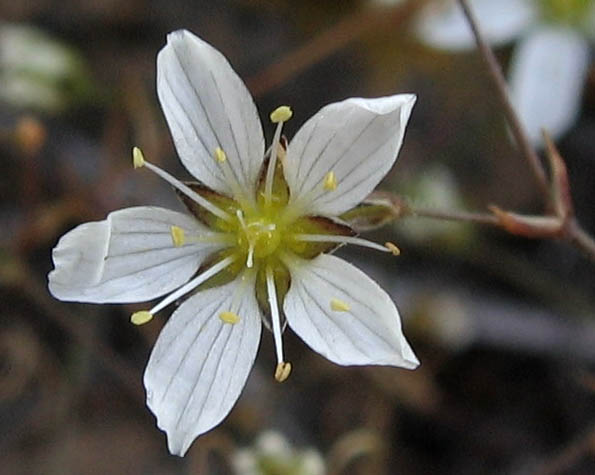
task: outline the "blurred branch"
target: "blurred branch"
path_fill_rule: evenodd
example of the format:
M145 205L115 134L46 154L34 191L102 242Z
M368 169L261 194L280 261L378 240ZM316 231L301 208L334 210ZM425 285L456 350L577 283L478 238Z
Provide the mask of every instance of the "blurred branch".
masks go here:
M451 221L468 222L478 224L482 224L498 226L499 222L498 218L492 214L486 213L476 213L460 211L444 210L418 207L409 207L410 211L410 216L423 217Z
M8 287L17 288L20 294L32 301L42 309L46 316L61 328L79 345L84 348L120 381L136 400L144 400L144 391L139 381L138 371L125 361L108 346L98 339L90 339L88 330L84 324L77 324L79 320L64 307L60 309L48 293L46 288L34 279L29 277L35 274L20 259L16 258L0 265L0 283Z
M516 141L534 174L545 200L549 214L542 216L530 216L512 213L491 205L492 216L468 213L425 210L418 210L407 214L434 218L467 221L498 226L510 233L529 238L562 238L581 251L595 263L595 241L581 226L575 218L566 166L564 161L548 134L544 131L547 155L550 163L551 176L548 180L543 166L537 154L531 145L526 132L508 96L507 84L495 55L484 39L476 19L467 0L458 0L472 30L479 50L497 91L499 100Z
M389 9L376 6L368 6L345 17L339 22L284 56L278 61L251 77L246 81L248 88L255 97L261 96L282 85L290 78L300 73L361 37L367 34L392 28L404 23L428 0L409 0L403 5Z
M572 245L579 249L592 260L595 262L595 241L580 225L577 220L572 220L567 229L568 234L567 238Z
M339 439L331 448L327 457L328 471L329 475L338 475L342 473L347 473L346 470L356 459L386 450L386 442L377 433L363 429L348 433Z
M551 213L544 215L525 215L503 210L494 204L488 207L492 214L463 212L450 210L436 210L412 207L403 199L397 196L382 195L385 199L383 205L393 207L392 214L395 218L413 216L455 221L469 222L496 226L509 233L527 238L544 238L565 240L581 251L590 259L595 262L595 241L581 226L574 216L574 207L572 202L568 177L565 163L548 134L544 132L547 155L550 163L551 175L549 186L550 193Z
M469 5L467 0L458 0L461 6L474 34L478 48L497 92L499 101L515 139L523 155L529 164L545 199L549 202L549 190L547 178L542 164L531 144L527 134L510 100L508 93L508 86L498 62L492 50L487 44L480 29L476 18Z
M553 475L565 473L574 468L580 460L589 455L595 454L595 426L592 426L587 433L572 442L558 453L555 457L542 463L535 473L541 475Z

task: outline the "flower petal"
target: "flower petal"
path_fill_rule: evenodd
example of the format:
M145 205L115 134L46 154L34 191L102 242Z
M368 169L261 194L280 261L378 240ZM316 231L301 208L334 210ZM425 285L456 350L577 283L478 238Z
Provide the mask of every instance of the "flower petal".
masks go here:
M157 207L133 207L110 213L105 221L85 223L72 230L62 237L53 251L54 270L49 274L49 291L60 300L98 303L119 302L137 302L149 300L169 292L184 283L195 273L206 254L217 249L217 244L193 244L180 247L173 246L170 228L173 224L180 227L188 234L196 234L206 229L192 218L180 213Z
M290 326L310 347L333 362L343 365L361 365L372 364L397 366L412 369L418 366L418 361L401 331L401 323L397 309L387 293L364 273L350 264L336 257L323 254L312 260L297 260L287 263L292 277L291 287L285 299L284 310Z
M467 20L457 2L451 0L450 4L432 3L424 8L416 22L416 32L421 41L433 48L454 51L468 50L475 47L475 40ZM533 2L529 0L471 0L470 5L481 27L485 38L490 44L495 45L503 44L512 40L530 25L537 15L537 11Z
M254 362L260 338L261 328L260 316L254 293L254 278L247 281L238 278L229 284L200 292L183 303L166 324L157 340L144 375L144 382L147 392L147 404L157 418L158 426L167 433L169 450L173 454L184 455L194 439L217 425L229 412L241 393ZM239 302L239 322L234 324L224 323L219 316L221 312L229 311L234 301Z
M178 153L186 168L197 178L211 188L222 193L235 196L239 193L244 193L246 199L254 199L255 185L264 156L264 141L262 129L255 105L245 85L233 70L223 55L207 43L186 30L179 30L168 35L167 44L160 52L157 59L157 92ZM229 180L225 177L224 166L215 159L214 154L218 146L224 151L231 171Z
M400 94L376 99L352 98L325 106L303 125L289 145L284 166L285 176L291 191L290 206L298 206L301 214L337 215L353 207L367 196L392 167L402 143L406 125L416 98L414 94ZM327 186L328 177L332 178L332 186Z
M530 138L534 144L542 144L541 128L546 129L555 140L565 133L574 123L578 115L582 90L587 76L589 61L589 45L585 39L575 31L565 28L544 27L534 31L515 49L510 68L510 83L512 100L526 128Z

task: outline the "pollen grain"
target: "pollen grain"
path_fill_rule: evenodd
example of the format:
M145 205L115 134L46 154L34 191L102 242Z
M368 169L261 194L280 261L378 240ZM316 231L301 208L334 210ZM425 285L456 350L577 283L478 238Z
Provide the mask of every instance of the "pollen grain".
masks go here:
M219 314L219 318L225 323L232 324L232 325L237 323L240 321L240 317L236 314L232 312L228 311L224 311Z
M142 325L149 322L153 318L153 314L148 311L144 310L142 311L138 311L133 313L130 318L131 322L135 325Z
M332 191L336 190L337 186L337 182L335 174L333 171L329 171L325 176L323 183L323 185L324 189L328 191Z
M351 308L351 306L347 303L339 299L333 298L330 302L330 306L333 311L340 312L348 312Z
M280 362L276 367L275 373L274 377L277 382L284 382L289 376L291 372L292 368L292 367L291 363L287 362Z
M227 160L227 156L223 149L221 147L217 147L214 152L214 156L216 160L220 163L222 163L226 161Z
M144 155L140 148L135 146L133 149L132 153L133 157L133 165L134 169L137 169L143 167L145 163Z
M184 230L180 227L174 225L170 227L170 231L172 239L173 245L176 247L180 247L184 245L186 241L185 234Z
M401 252L400 250L394 243L390 242L386 242L385 245L386 248L395 256L399 256Z
M293 113L289 106L284 105L277 108L270 114L270 119L272 123L286 122L292 117Z

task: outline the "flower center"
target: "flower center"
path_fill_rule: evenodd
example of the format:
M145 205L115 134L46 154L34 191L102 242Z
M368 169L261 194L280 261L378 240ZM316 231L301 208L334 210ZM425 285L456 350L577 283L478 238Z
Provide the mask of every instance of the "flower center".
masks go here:
M252 248L254 257L259 258L266 257L274 253L277 249L281 241L281 234L276 223L268 219L261 217L247 220L238 234L238 244L242 250L249 252L251 246Z
M245 217L242 211L238 210L237 215L239 226L237 232L237 245L240 254L247 256L246 261L247 267L252 267L254 259L259 259L267 257L275 253L281 244L282 236L280 226L272 219L263 213L253 217Z

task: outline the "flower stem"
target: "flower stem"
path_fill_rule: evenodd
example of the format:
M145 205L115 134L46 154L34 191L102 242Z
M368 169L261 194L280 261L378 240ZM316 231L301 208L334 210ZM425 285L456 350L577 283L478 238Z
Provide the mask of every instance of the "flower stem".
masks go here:
M492 50L487 44L480 29L476 18L469 5L467 0L459 0L459 3L467 19L475 37L478 49L487 68L492 82L496 89L498 98L504 114L522 154L529 164L536 179L541 192L549 206L550 202L550 194L548 182L543 166L537 154L531 144L525 129L518 116L510 100L508 93L508 87L500 66Z
M485 213L477 213L460 211L444 210L425 208L415 208L409 205L408 210L408 216L431 218L443 220L454 221L470 222L478 224L494 225L495 226L499 225L499 221L493 214Z
M571 220L566 228L566 237L572 245L579 249L595 263L595 239L584 230L576 220Z

